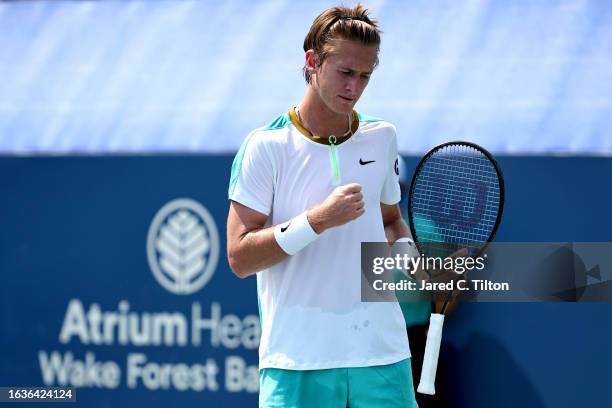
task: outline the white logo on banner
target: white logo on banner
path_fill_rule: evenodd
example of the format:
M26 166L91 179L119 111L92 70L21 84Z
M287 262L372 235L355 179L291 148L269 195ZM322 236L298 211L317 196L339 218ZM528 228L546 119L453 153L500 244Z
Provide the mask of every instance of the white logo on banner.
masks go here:
M155 216L149 229L147 240L147 256L150 268L158 282L166 289L175 294L186 295L194 293L203 287L211 278L214 273L219 257L219 237L217 228L213 218L207 210L199 203L191 199L182 198L173 200L162 207Z

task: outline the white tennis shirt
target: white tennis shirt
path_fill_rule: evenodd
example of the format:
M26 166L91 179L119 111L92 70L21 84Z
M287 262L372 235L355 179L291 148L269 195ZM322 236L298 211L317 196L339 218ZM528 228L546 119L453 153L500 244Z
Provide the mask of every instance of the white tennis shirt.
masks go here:
M283 223L322 202L340 184L358 183L363 186L365 213L360 217L341 226L325 230L318 239L293 256L257 274L257 286L262 332L259 354L259 368L276 368L302 370L368 366L389 364L411 357L401 309L397 302L361 303L361 242L387 242L379 203L394 204L401 200L397 171L397 145L395 128L389 123L355 113L355 122L359 121L354 137L336 146L339 174L334 177L329 145L319 143L306 136L306 132L293 112L280 116L268 126L252 131L243 143L233 162L229 193L230 199L268 216L268 223L274 225Z

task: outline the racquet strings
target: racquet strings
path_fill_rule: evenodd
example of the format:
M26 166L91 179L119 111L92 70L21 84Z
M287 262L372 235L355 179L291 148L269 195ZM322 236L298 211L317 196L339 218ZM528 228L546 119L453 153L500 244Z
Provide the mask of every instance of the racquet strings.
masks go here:
M477 251L488 241L497 221L501 198L499 181L495 166L485 154L471 146L452 144L435 151L424 163L417 176L412 194L412 210L414 227L416 235L415 240L426 247L424 252L431 256L436 255L447 255L460 248L468 248L472 254ZM443 250L445 254L432 254Z

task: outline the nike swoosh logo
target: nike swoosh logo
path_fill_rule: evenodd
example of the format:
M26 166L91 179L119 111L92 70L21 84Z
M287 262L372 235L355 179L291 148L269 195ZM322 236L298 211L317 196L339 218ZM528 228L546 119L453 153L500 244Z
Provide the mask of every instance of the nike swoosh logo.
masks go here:
M359 165L364 165L375 162L375 160L366 161L362 161L364 160L360 158L359 162L361 164Z
M290 221L285 227L281 227L281 233L283 233L287 230L291 223Z

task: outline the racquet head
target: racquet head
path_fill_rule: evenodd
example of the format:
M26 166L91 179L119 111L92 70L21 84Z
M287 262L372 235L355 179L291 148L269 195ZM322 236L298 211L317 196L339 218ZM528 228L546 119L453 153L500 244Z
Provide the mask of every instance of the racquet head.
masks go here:
M503 211L504 197L504 184L501 170L492 155L482 147L470 142L455 141L442 144L429 151L419 162L412 180L409 196L409 222L412 236L421 253L431 256L446 256L461 248L468 248L470 256L477 256L493 238L499 225Z

